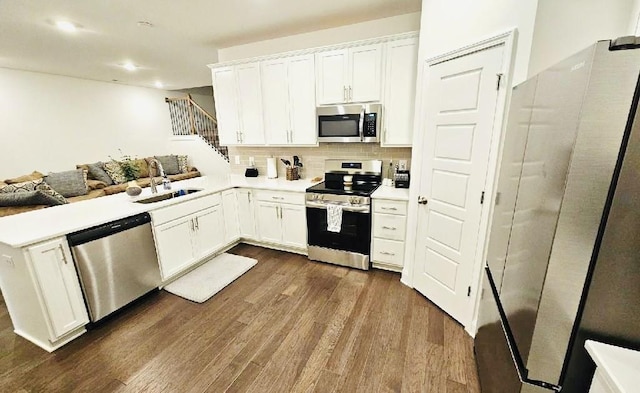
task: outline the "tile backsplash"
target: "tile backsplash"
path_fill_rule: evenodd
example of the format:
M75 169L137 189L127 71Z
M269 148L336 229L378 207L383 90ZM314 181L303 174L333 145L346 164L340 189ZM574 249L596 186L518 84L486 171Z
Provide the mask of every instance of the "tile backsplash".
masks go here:
M249 165L249 157L253 157L260 176L266 176L266 162L268 157L274 157L278 159L278 177L285 177L286 166L279 159L283 158L292 161L293 155L297 155L304 166L301 172L301 178L308 179L318 176L323 177L325 172L324 163L325 159L376 159L383 160L383 177L387 177L388 164L392 160L394 166L401 160L407 160L408 168L410 168L411 148L381 147L377 144L367 143L320 143L318 147L252 147L232 146L228 147L232 174L244 174L245 170ZM240 156L240 165L236 164L236 156Z

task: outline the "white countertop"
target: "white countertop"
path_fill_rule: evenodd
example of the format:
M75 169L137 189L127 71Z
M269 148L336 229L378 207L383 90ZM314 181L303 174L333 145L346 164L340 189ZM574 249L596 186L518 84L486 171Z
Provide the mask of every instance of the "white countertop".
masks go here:
M638 387L640 384L640 352L624 348L589 340L585 341L585 348L598 367L598 370L602 370L610 386L615 392L622 393L627 393L638 392Z
M151 211L174 204L201 197L235 187L239 187L298 192L304 192L306 188L316 184L306 180L288 181L283 178L269 179L262 177L252 178L232 175L228 177L219 178L199 177L172 183L172 191L164 191L159 186L159 194L173 191L184 188L201 188L202 191L177 198L148 204L134 203L134 200L151 196L150 188L144 188L140 196L131 199L125 192L121 193L73 203L37 210L0 218L0 242L16 248L50 239L137 214Z
M382 185L370 196L374 199L385 199L392 200L409 201L409 188L396 188Z

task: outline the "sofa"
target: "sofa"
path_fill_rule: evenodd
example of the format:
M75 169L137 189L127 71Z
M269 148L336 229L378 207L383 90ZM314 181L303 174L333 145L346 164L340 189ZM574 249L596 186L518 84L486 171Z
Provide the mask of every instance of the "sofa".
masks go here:
M141 187L148 187L151 182L151 177L158 178L159 172L154 160L160 161L168 179L172 181L178 181L201 176L200 172L194 167L187 165L187 156L166 155L135 159L127 157L120 161L112 160L87 164L78 164L75 169L46 175L37 171L17 177L0 181L0 217L8 216L58 205L78 202L113 194L124 192L132 178ZM161 177L156 181L161 185Z

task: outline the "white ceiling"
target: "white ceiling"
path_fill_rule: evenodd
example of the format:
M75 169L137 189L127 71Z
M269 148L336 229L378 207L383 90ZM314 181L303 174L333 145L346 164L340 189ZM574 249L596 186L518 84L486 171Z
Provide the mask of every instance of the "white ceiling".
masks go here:
M421 6L421 0L133 0L0 0L0 67L35 71L102 81L110 81L139 86L153 86L156 80L163 81L167 90L210 85L210 74L206 65L217 61L217 49L257 41L419 11ZM62 19L82 26L76 33L65 33L54 27L54 22ZM133 72L126 71L120 66L128 60L141 68ZM152 28L138 26L137 21L147 21L153 24Z

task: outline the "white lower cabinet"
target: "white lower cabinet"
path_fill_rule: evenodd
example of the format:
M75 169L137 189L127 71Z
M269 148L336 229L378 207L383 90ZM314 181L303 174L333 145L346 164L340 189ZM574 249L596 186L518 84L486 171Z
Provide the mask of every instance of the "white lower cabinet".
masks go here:
M257 240L256 220L254 206L254 200L253 191L249 189L243 189L241 188L236 190L237 201L238 205L238 222L240 234L240 237L251 240Z
M45 319L49 332L49 339L52 344L67 334L86 324L89 320L74 263L65 238L60 238L38 245L32 246L27 249L30 259L30 266Z
M395 271L401 271L403 267L406 227L406 221L407 201L397 201L373 199L371 258L373 267Z
M227 244L225 238L225 225L220 194L216 194L203 201L199 202L192 202L194 206L213 205L212 206L154 226L155 239L162 279L166 280L179 273L225 246ZM182 214L189 211L181 203L161 210L173 209ZM170 215L172 211L159 213L163 216ZM159 214L156 212L152 212L152 217Z
M235 188L222 192L222 202L224 219L225 239L225 243L229 244L239 239L240 237L240 227L238 217L238 202Z
M304 203L304 194L287 192L263 191L259 191L257 197L258 201L256 205L259 240L266 243L274 244L296 249L306 249L307 245L307 236L306 215Z

